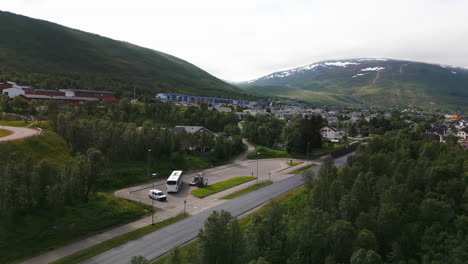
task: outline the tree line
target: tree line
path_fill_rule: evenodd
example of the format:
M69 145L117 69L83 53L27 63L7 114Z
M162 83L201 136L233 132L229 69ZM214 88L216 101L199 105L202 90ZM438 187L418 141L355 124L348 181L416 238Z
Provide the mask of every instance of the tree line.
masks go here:
M274 117L260 115L258 116L247 116L244 121L243 128L243 136L253 143L272 148L282 147L289 153L297 153L306 154L307 150L307 145L309 145L310 150L313 148L320 148L322 141L320 130L322 127L326 125L326 120L323 120L321 116L307 116L303 117L299 116L295 116L288 124Z
M0 164L0 217L12 222L16 221L22 215L29 214L36 209L47 210L56 210L67 205L74 205L88 201L91 194L95 191L102 174L103 157L100 151L94 148L89 148L85 153L77 153L74 158L67 161L63 166L59 166L48 161L44 160L37 162L30 155L20 159L17 152L15 155L6 155L6 160Z
M468 258L468 169L468 153L462 150L455 144L445 144L407 132L401 132L397 135L377 137L359 148L356 154L349 158L345 167L339 170L334 167L332 158L325 158L316 176L310 171L304 173L305 192L281 204L274 203L263 212L252 217L245 227L241 227L238 221L227 212L214 212L206 221L199 235L198 250L182 255L179 250L173 251L168 263L201 263L205 264L226 263L278 263L376 264L391 263L400 264L465 263Z

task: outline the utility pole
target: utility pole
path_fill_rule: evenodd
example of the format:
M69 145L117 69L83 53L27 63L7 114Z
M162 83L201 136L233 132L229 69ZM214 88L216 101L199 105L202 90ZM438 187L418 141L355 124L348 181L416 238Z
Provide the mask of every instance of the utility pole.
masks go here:
M157 174L158 173L153 173L152 176L153 174L152 185L152 190L154 190L154 178L156 178ZM152 225L154 225L154 211L152 214ZM154 199L150 199L152 200L152 206L154 210Z
M258 183L258 176L259 178L258 171L258 157L260 153L261 152L257 152L257 185Z
M307 160L306 165L309 165L309 146L310 142L311 141L307 142Z

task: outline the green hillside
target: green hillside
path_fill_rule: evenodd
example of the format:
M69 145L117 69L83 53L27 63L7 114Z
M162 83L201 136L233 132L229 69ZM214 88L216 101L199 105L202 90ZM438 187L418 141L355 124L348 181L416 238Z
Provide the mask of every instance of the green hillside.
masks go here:
M341 61L324 61L298 68L274 73L249 82L243 83L239 86L251 92L264 95L288 97L296 98L318 104L330 104L345 105L354 104L389 105L418 105L468 107L468 70L464 69L417 62L383 59L352 59Z
M167 54L127 43L65 27L60 25L15 14L0 11L0 62L0 81L11 80L26 85L32 85L39 88L59 89L64 88L110 90L118 92L118 95L128 96L133 95L133 86L136 81L138 94L153 95L158 92L170 92L209 96L244 98L245 92L218 79L197 67L187 62ZM149 31L141 34L151 34Z

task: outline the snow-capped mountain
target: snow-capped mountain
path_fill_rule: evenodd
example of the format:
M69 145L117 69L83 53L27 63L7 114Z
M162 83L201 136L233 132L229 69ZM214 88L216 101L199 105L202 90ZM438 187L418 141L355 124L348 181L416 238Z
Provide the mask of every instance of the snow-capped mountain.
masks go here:
M463 68L409 61L378 58L361 58L355 59L322 61L288 70L276 72L254 80L244 82L238 85L248 90L259 94L300 98L306 101L322 103L344 104L348 103L393 104L427 104L432 105L448 103L463 106L468 106L468 70Z

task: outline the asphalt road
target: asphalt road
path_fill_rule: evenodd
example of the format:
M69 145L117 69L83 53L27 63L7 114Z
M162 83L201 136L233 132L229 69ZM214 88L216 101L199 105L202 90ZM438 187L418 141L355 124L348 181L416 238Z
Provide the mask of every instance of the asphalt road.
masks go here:
M14 133L4 137L0 137L0 142L3 141L7 141L16 140L36 135L40 134L40 131L39 131L35 129L20 127L4 126L0 126L1 130L2 129L8 130Z
M144 256L147 260L152 260L170 251L175 247L183 244L197 237L199 231L203 226L204 222L213 210L226 210L236 217L261 205L290 190L298 187L303 184L302 176L298 174L242 196L233 199L198 214L156 231L152 233L100 254L82 263L91 264L127 264L132 256ZM338 167L344 165L348 156L353 154L351 154L335 159L335 165ZM311 170L317 171L320 167L316 167Z

